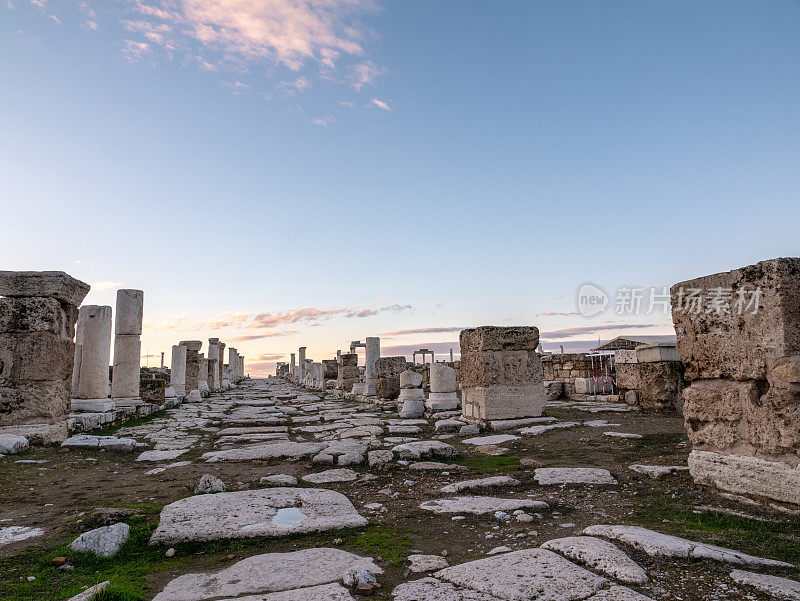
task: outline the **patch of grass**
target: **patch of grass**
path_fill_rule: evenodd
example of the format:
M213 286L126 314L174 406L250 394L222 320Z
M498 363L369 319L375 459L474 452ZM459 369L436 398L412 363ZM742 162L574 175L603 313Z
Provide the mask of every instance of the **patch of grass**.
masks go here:
M110 558L100 558L90 554L72 552L66 544L55 547L45 552L33 548L19 555L0 561L0 587L4 592L4 601L37 601L43 599L62 599L71 597L86 588L107 580L112 581L103 598L113 601L143 601L148 593L143 583L145 574L157 569L167 569L179 565L183 560L179 558L166 558L162 550L148 546L148 540L156 524L146 518L133 517L125 521L131 526L130 536L120 553ZM71 569L61 569L51 564L54 557L68 557ZM33 576L36 580L28 581L28 576ZM73 535L79 534L76 528Z
M399 565L404 563L409 551L413 545L412 539L408 535L415 531L410 529L403 529L389 526L376 525L368 527L365 531L347 533L343 539L345 543L362 549L367 553L380 556L383 560L392 565Z
M654 494L641 504L635 514L636 519L641 525L657 531L699 541L728 547L754 555L776 559L794 564L800 563L800 523L795 520L779 521L765 521L713 511L696 511L691 509L695 500L686 495L676 493L674 499L671 494Z
M167 410L163 409L146 416L112 425L104 429L88 432L88 434L99 436L106 436L113 435L124 427L134 427L142 425L154 419L166 417Z
M493 456L485 455L469 455L453 459L452 463L465 466L478 473L492 473L500 471L515 470L520 468L520 461L519 457L506 455Z
M687 436L683 433L656 433L644 435L644 438L635 440L633 445L619 450L619 459L623 462L632 462L641 463L643 459L660 457L664 455L672 455L681 452L678 443L687 441Z

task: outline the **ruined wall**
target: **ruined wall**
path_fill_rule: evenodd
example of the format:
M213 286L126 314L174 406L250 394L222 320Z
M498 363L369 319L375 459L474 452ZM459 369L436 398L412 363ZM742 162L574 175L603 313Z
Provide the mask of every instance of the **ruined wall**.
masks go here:
M586 355L579 353L566 353L562 354L543 355L542 359L543 369L543 377L545 381L555 381L564 383L564 395L569 397L575 394L575 389L574 380L577 378L587 378L589 374L587 364Z
M382 357L377 360L375 368L376 372L376 396L381 399L398 399L400 392L400 374L406 370L407 362L405 356L395 356L393 357Z
M693 448L688 464L695 481L740 494L753 494L800 505L800 332L800 258L765 261L729 272L711 275L680 283L672 287L672 316L678 338L678 350L690 385L683 392L685 422ZM698 310L695 306L696 297L703 299Z

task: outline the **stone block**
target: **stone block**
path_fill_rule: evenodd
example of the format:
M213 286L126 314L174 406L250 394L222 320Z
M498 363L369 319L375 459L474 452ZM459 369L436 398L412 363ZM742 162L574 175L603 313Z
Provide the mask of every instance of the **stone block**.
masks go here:
M636 354L636 358L639 363L650 363L662 361L680 361L676 345L660 344L642 345L635 349Z
M178 345L186 346L188 351L199 352L202 347L202 341L196 340L191 340L189 341L180 341Z
M734 270L685 281L674 285L671 289L673 323L678 337L678 351L685 366L687 380L723 378L734 380L764 380L775 361L780 358L800 354L800 279L800 258L779 258ZM708 299L720 298L720 289L729 295L728 311L709 310ZM688 291L698 291L704 302L699 312L683 309L693 307L687 299ZM747 303L756 300L756 313ZM753 293L760 289L757 300ZM737 307L740 294L743 302Z
M10 384L23 381L48 381L68 379L71 377L74 351L74 343L63 339L60 334L44 331L36 331L31 333L0 334L0 383Z
M11 386L0 385L0 426L31 423L39 421L52 422L66 419L69 409L70 384L68 379L59 381L20 381Z
M725 380L700 380L691 383L683 392L684 401L683 412L689 438L693 445L700 448L729 449L736 447L740 441L739 428L746 407L759 396L759 391L754 381L740 382Z
M541 359L534 351L517 350L507 351L487 351L471 352L465 355L462 352L461 367L462 388L497 385L520 385L543 380L543 369Z
M115 335L113 374L111 393L112 398L131 398L139 397L141 344L139 335Z
M43 332L57 334L66 340L71 340L74 336L74 326L77 315L73 308L60 302L56 299L43 297L19 298L10 298L0 297L0 333L20 333Z
M348 367L357 367L358 363L358 355L355 353L351 354L341 354L341 366L343 367L347 366Z
M397 399L400 393L400 389L399 376L392 377L377 377L375 385L375 393L378 398L383 399L391 399L389 400Z
M526 350L535 351L539 343L539 329L533 326L510 326L506 327L494 326L482 326L474 329L462 330L460 334L460 345L462 356L467 353L486 351Z
M683 404L682 393L686 385L683 376L684 369L681 361L660 361L658 362L639 362L641 386L640 384L639 405L644 408L665 411L680 411Z
M624 390L639 389L641 386L641 378L640 374L641 368L639 363L635 362L628 362L626 363L616 363L615 368L617 385L620 389Z
M541 416L546 402L546 395L543 382L525 385L507 386L500 385L466 388L462 389L462 411L465 418L469 421L485 422L489 420L510 419Z
M616 365L623 364L637 363L637 357L636 350L625 350L622 349L614 351L614 361Z
M343 379L358 379L360 376L360 369L356 366L343 366L341 369L341 375Z
M560 398L564 395L564 383L557 381L546 381L542 384L544 384L547 402L556 400Z
M115 326L115 335L141 335L142 331L143 311L143 302L144 294L142 290L130 289L119 289L117 292L116 303Z
M89 291L89 285L76 279L61 271L0 271L0 296L15 298L20 297L46 297L53 298L75 307L79 306Z
M400 385L401 389L412 389L421 387L423 382L423 376L420 374L410 370L405 370L400 375Z
M430 389L431 393L452 393L457 390L456 381L456 371L442 363L433 363L430 368Z

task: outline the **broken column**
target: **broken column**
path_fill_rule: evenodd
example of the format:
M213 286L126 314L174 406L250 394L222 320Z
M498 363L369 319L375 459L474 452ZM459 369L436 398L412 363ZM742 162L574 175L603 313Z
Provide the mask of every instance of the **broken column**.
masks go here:
M291 353L290 356L289 375L291 379L294 379L296 368L296 362L295 353Z
M681 411L683 404L682 393L686 385L683 378L684 368L681 362L675 345L663 344L643 345L636 348L636 358L639 369L640 387L638 398L639 405L644 408L665 411Z
M489 421L542 416L546 395L543 383L543 369L541 359L536 351L539 340L538 328L531 326L514 326L506 327L485 326L474 329L463 330L460 335L462 392L462 414L468 422L484 425Z
M800 258L781 258L676 284L671 289L672 315L677 337L677 348L685 369L685 379L691 383L684 391L684 419L693 448L689 458L689 470L695 482L738 494L754 495L792 504L800 504L800 302Z
M299 366L298 381L302 384L304 383L306 372L306 347L300 347L298 350L298 358Z
M140 370L142 322L143 318L143 291L131 289L119 289L117 293L114 335L114 358L111 391L111 396L117 406L140 403L139 387L141 374Z
M400 375L400 385L401 389L398 399L400 406L399 414L401 418L419 418L424 416L425 410L425 395L422 386L423 379L422 375L410 370L405 370Z
M219 364L221 357L220 355L219 338L209 338L208 347L208 369L209 367L208 384L212 392L213 391L218 391L221 384L220 373L218 364Z
M428 411L432 412L443 411L448 411L458 409L459 405L457 394L456 374L455 370L442 363L433 363L430 367L430 392L425 405Z
M75 346L73 340L79 305L89 291L88 285L62 272L26 272L0 271L0 433L25 436L33 443L61 442L68 437L67 416L70 410L71 384Z
M84 305L79 310L76 333L75 360L73 370L73 399L96 399L105 402L109 395L109 373L112 320L112 308L108 306Z
M226 347L225 343L218 342L218 362L217 366L219 371L218 376L219 388L225 390L229 387L226 383L224 364L224 352Z
M209 392L208 379L208 361L203 354L199 354L198 363L198 389L202 397L207 397Z
M185 345L172 345L171 374L170 387L173 388L178 398L182 398L186 396L186 370L187 348Z
M375 387L376 382L375 369L376 362L380 357L380 337L367 337L365 347L365 385L364 394L367 396L373 396L376 394Z

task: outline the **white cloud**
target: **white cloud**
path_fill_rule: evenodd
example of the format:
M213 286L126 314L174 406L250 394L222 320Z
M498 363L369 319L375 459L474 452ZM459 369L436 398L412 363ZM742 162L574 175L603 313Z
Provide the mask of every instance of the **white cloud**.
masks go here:
M329 123L335 121L331 115L325 115L327 116L320 117L312 120L311 122L322 127L327 127Z
M379 76L383 73L383 69L378 68L376 64L373 61L370 60L351 66L351 73L349 78L351 82L350 85L358 91L360 91L364 85L370 84Z
M110 290L118 288L122 286L122 282L106 281L100 281L91 284L91 292L98 292Z
M94 21L89 21L85 22L86 27L91 30L96 31L100 28L99 27L98 24Z
M372 104L386 111L391 111L391 109L388 104L384 101L380 100L374 97L371 101Z
M137 62L142 59L142 57L150 51L150 45L145 42L139 42L128 39L123 40L122 51L124 55L125 55L129 62Z

